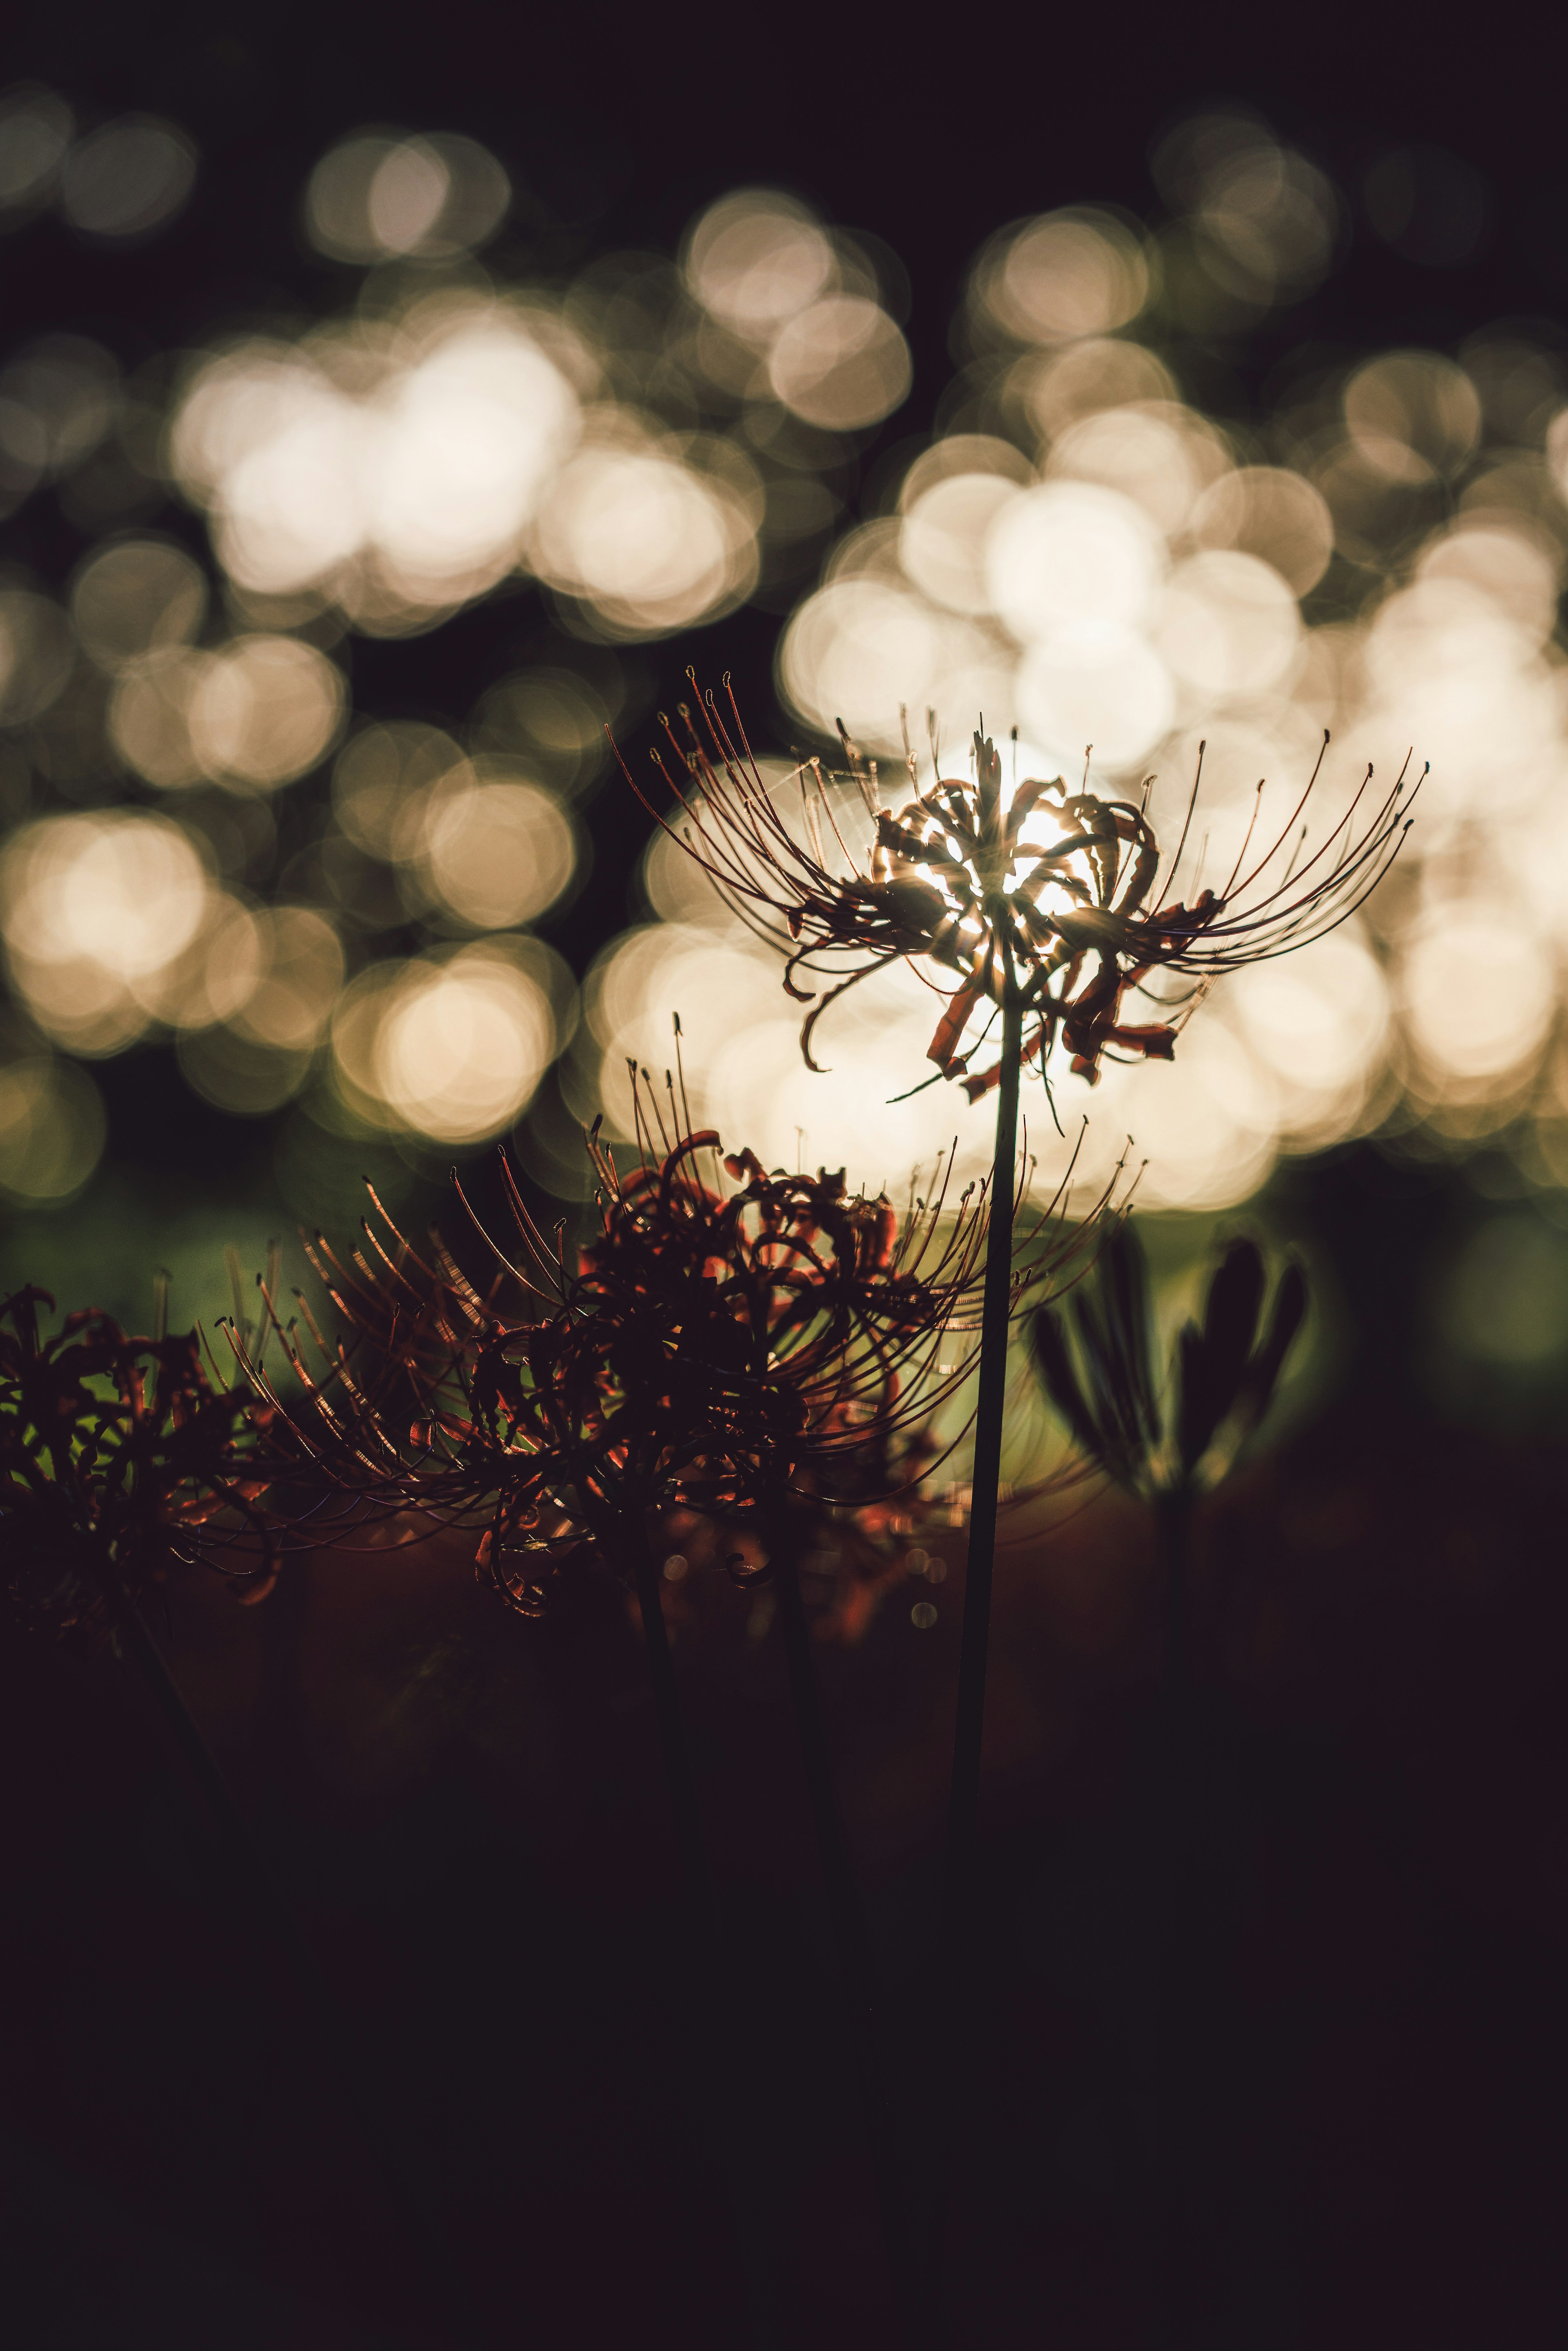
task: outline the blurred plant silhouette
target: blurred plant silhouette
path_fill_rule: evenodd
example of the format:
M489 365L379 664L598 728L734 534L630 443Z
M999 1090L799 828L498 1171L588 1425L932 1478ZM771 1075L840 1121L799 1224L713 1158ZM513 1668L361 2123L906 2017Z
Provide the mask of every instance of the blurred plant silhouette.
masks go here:
M1132 1222L1124 1222L1108 1242L1094 1270L1065 1308L1043 1307L1030 1322L1035 1361L1046 1392L1082 1456L1124 1489L1153 1506L1161 1525L1166 1580L1167 1664L1174 1680L1186 1676L1187 1639L1186 1542L1195 1499L1226 1475L1240 1448L1267 1414L1309 1303L1305 1274L1295 1259L1286 1262L1264 1317L1268 1276L1261 1249L1244 1235L1228 1241L1210 1278L1200 1323L1189 1320L1179 1332L1166 1377L1162 1383L1155 1371L1155 1333L1145 1259Z

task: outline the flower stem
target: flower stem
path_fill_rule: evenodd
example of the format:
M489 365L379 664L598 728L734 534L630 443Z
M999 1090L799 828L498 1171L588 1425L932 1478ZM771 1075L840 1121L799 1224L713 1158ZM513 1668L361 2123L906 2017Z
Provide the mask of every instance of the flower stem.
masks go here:
M100 1557L92 1565L124 1653L140 1671L210 1809L235 1882L261 1925L286 1957L302 1998L304 2021L315 2061L335 2081L389 2191L405 2216L430 2294L462 2345L475 2345L480 2336L444 2229L430 2205L369 2066L361 2062L358 2040L218 1763L186 1705L167 1663L115 1569Z
M947 1842L948 1917L956 1922L968 1912L977 1843L981 1751L1011 1302L1012 1252L1022 1012L1010 987L1003 1015L1003 1040L985 1274L969 1527Z
M657 1720L666 1786L674 1816L688 1898L707 1928L716 1910L716 1896L698 1804L660 1589L660 1567L640 1523L629 1542Z
M967 1568L943 1896L942 1964L953 1994L958 2044L950 2051L935 2165L936 2199L928 2247L933 2276L927 2307L932 2340L944 2341L943 2250L946 2191L974 2004L972 1929L977 1865L981 1754L1011 1304L1013 1217L1023 1012L1009 968L1004 998L1000 1073L988 1237Z
M747 2189L758 2168L748 2159L757 2127L735 2076L734 2053L744 2048L748 2022L734 1991L735 1971L725 1964L716 1892L704 1832L660 1591L660 1568L639 1511L620 1533L623 1560L631 1565L640 1609L666 1782L682 1861L691 1945L690 1971L700 2003L711 1995L718 2014L705 2007L702 2022L703 2134L714 2182L729 2204L741 2262L756 2351L782 2351L784 2337L773 2256L756 2196ZM724 2154L727 2147L743 2154L738 2163Z
M905 2331L914 2339L916 2314L905 2199L901 2189L896 2135L878 2041L873 1993L873 1970L862 1905L837 1791L793 1544L786 1541L774 1553L779 1611L794 1709L846 2007L848 2029L867 2123L889 2265Z

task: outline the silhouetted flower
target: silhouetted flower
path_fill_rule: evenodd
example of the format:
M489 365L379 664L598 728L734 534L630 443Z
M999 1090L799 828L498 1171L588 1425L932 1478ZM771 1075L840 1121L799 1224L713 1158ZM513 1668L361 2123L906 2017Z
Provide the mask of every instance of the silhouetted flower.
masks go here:
M946 1450L934 1426L927 1424L907 1432L874 1428L851 1451L836 1458L831 1497L815 1491L810 1473L798 1477L781 1506L781 1527L769 1528L799 1566L807 1613L817 1641L852 1646L863 1638L887 1593L925 1567L919 1539L946 1507L929 1473ZM694 1513L674 1513L667 1523L671 1547L695 1568L729 1565L734 1580L745 1583L767 1578L772 1562L744 1518L716 1522ZM681 1579L675 1596L677 1607L697 1581Z
M224 1390L207 1374L196 1335L130 1338L108 1314L91 1310L69 1313L53 1337L43 1335L38 1316L55 1306L47 1292L29 1286L0 1303L0 1519L5 1597L19 1618L31 1628L92 1643L114 1619L110 1578L133 1604L154 1594L173 1565L200 1559L246 1579L265 1575L277 1542L276 1528L260 1501L271 1479L262 1462L267 1411L247 1389Z
M1195 1488L1205 1469L1221 1470L1268 1409L1287 1354L1304 1316L1308 1295L1301 1267L1291 1260L1279 1280L1265 1327L1259 1331L1267 1284L1263 1256L1253 1241L1240 1237L1229 1242L1209 1282L1201 1325L1189 1321L1181 1331L1164 1386L1155 1374L1153 1329L1143 1253L1131 1226L1124 1223L1065 1310L1045 1307L1030 1321L1035 1356L1048 1394L1083 1454L1124 1489L1145 1499Z
M930 782L922 788L916 758L905 744L911 797L896 810L884 804L880 769L842 733L848 774L831 778L812 760L771 784L756 764L731 694L728 723L708 695L699 700L701 729L683 705L684 741L664 722L678 772L653 755L682 812L673 824L629 778L649 810L707 874L736 914L784 955L787 992L810 1006L800 1036L809 1066L817 1020L848 989L897 958L925 958L955 979L928 1051L942 1075L962 1079L973 1099L997 1083L999 1063L975 1072L1009 986L1024 1008L1024 1061L1044 1063L1060 1035L1076 1072L1093 1081L1104 1053L1168 1060L1191 997L1145 1023L1124 1019L1124 998L1162 970L1202 980L1320 936L1355 910L1395 855L1407 822L1405 775L1359 819L1371 778L1310 858L1296 828L1321 773L1322 755L1289 822L1249 867L1252 827L1223 889L1176 898L1198 783L1174 857L1166 862L1144 806L1031 778L1006 789L997 747L977 730L969 778L942 777L933 719Z
M647 1514L680 1506L727 1522L808 1494L815 1504L869 1508L868 1463L914 1477L926 1458L911 1441L973 1366L988 1222L984 1185L949 1201L947 1175L901 1216L885 1198L850 1194L841 1173L767 1172L749 1152L725 1155L716 1132L687 1132L671 1084L668 1123L648 1084L639 1085L636 1162L623 1172L596 1127L586 1138L598 1180L599 1229L572 1269L535 1224L502 1158L519 1246L511 1257L474 1220L497 1270L497 1287L483 1296L440 1244L427 1261L391 1225L345 1268L318 1252L324 1277L344 1319L401 1377L412 1416L394 1423L384 1405L342 1414L318 1386L298 1438L322 1473L378 1509L413 1511L424 1525L484 1527L480 1566L525 1614L543 1612L553 1579L594 1544L612 1558L648 1536ZM1097 1242L1099 1213L1069 1222L1061 1191L1020 1232L1013 1280L1016 1299L1046 1295L1082 1269ZM350 1350L329 1357L336 1378L354 1381Z

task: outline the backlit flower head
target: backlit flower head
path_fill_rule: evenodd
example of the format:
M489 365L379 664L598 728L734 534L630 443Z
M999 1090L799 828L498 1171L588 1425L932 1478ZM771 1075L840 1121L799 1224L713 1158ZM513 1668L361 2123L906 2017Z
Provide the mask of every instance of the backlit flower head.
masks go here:
M933 717L928 781L905 737L909 798L895 809L885 803L882 774L841 729L847 768L835 776L810 760L772 782L754 758L727 681L727 716L708 695L664 730L673 761L653 755L678 806L673 819L639 793L674 841L704 869L735 914L784 955L787 992L810 1006L801 1029L802 1054L814 1069L813 1035L821 1015L850 988L895 959L908 958L946 999L928 1050L941 1075L963 1080L972 1100L997 1082L998 1063L979 1070L1007 991L1014 989L1024 1011L1024 1059L1043 1067L1060 1038L1077 1073L1093 1082L1103 1056L1167 1059L1204 983L1229 967L1275 956L1322 935L1355 910L1391 862L1408 822L1405 769L1381 799L1371 794L1371 768L1350 806L1310 854L1303 816L1322 772L1322 754L1285 826L1255 843L1265 787L1260 784L1243 849L1220 887L1201 886L1202 835L1195 871L1186 872L1202 763L1174 855L1166 858L1146 813L1151 778L1135 803L1071 788L1064 779L1008 778L996 744L977 730L967 777L944 776ZM1124 999L1166 971L1197 983L1177 999L1154 998L1155 1019L1128 1019Z

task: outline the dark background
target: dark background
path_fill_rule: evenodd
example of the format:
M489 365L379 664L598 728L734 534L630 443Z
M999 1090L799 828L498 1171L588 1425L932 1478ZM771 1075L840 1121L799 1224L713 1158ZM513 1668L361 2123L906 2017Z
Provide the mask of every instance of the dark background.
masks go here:
M1159 2341L1150 2247L1172 2208L1192 2245L1205 2344L1511 2346L1561 2341L1568 1841L1560 1383L1431 1387L1416 1378L1427 1287L1473 1208L1473 1170L1396 1162L1365 1144L1279 1178L1267 1214L1313 1249L1347 1327L1336 1386L1277 1460L1248 1476L1201 1530L1201 1960L1174 2031L1191 2055L1186 2140L1174 2159L1151 2123L1158 2049L1173 2033L1153 1907L1163 1779L1148 1533L1122 1504L1101 1502L1047 1542L1030 1521L1003 1567L992 1699L983 2011L956 2196L962 2342L1134 2346ZM671 247L695 209L735 184L780 182L891 246L910 270L915 390L863 461L926 429L952 371L947 326L974 248L1008 218L1087 198L1152 208L1147 152L1164 123L1208 98L1247 99L1350 187L1378 152L1412 139L1446 145L1486 174L1496 220L1473 263L1424 270L1357 232L1334 276L1247 347L1186 355L1204 403L1241 419L1299 347L1452 346L1496 318L1561 319L1568 266L1562 37L1545 19L1363 9L877 13L840 9L139 9L60 5L11 30L5 76L50 82L87 118L145 107L188 126L202 150L198 200L144 252L92 256L46 221L6 246L5 337L71 326L136 359L269 317L329 310L349 276L305 252L293 226L300 185L326 145L365 121L466 131L493 148L528 196L497 258L550 276L613 244ZM170 1654L413 2137L495 2343L740 2345L745 2338L729 2221L690 2120L691 2047L720 1959L685 1948L641 1660L618 1595L600 1590L542 1636L497 1614L459 1559L405 1567L321 1558L287 1597L248 1613L196 1587L176 1593ZM7 1640L3 1660L6 2234L26 2344L419 2345L446 2339L283 1978L215 1860L207 1823L143 1698L107 1656L86 1666ZM721 2153L781 2245L794 2339L832 2346L894 2339L777 1656L720 1604L679 1642L755 2078L756 2143ZM914 2171L922 2169L934 2058L956 2019L929 1936L961 1577L953 1573L935 1634L915 1642L896 1597L861 1647L824 1660L847 1810L867 1875ZM254 1132L194 1102L162 1048L102 1064L114 1165L193 1202L246 1196ZM529 595L486 603L425 639L351 648L361 709L459 713L544 625ZM593 805L593 876L556 936L577 967L622 923L643 827L611 791ZM744 611L702 637L701 659L766 693L776 621ZM12 525L13 558L57 580L79 549L50 499ZM691 649L672 642L642 655L646 705L673 696Z

